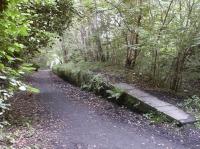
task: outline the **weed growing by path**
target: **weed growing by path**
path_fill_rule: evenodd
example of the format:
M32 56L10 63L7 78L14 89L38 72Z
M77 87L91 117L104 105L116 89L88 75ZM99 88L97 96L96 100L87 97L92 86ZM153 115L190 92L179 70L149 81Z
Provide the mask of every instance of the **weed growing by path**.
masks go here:
M194 115L195 115L195 116L197 120L197 122L195 124L197 128L200 128L200 98L196 95L195 95L191 97L185 100L184 100L183 104L179 105L185 108L186 110Z
M147 113L143 114L144 116L145 117L151 121L151 123L155 123L159 124L162 123L166 123L170 122L168 118L166 118L168 117L159 112L155 112L154 111Z

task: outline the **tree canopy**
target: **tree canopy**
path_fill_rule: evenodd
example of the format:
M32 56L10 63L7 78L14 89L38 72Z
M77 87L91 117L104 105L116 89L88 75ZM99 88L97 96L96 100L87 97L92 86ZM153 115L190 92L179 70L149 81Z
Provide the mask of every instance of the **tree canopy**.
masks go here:
M79 15L74 18L74 25L70 30L65 32L61 37L63 41L58 41L54 49L57 53L57 58L64 62L73 61L77 62L86 61L108 63L115 65L120 65L132 70L137 74L148 78L150 82L152 82L154 86L168 88L174 91L184 90L188 90L188 88L193 88L193 85L198 88L199 72L200 61L199 58L199 43L200 35L199 31L200 23L199 19L200 8L200 4L199 0L131 0L83 0L79 1L75 1L75 5L78 9ZM57 48L59 44L62 45L61 48Z

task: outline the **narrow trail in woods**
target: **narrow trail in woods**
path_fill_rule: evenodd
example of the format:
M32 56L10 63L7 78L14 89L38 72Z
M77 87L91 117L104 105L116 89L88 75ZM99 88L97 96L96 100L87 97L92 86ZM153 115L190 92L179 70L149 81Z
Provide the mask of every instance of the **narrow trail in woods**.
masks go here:
M44 118L49 121L43 124L42 125L44 134L46 130L57 133L51 135L54 141L52 142L52 148L59 149L123 149L184 149L188 147L185 144L170 135L165 135L165 131L161 132L152 126L151 129L145 127L145 123L141 122L140 120L142 116L138 114L129 111L92 94L84 91L65 82L48 71L39 71L30 78L30 82L35 86L39 88L41 92L37 95L36 99L44 109L41 113L40 119ZM42 141L48 138L41 138Z

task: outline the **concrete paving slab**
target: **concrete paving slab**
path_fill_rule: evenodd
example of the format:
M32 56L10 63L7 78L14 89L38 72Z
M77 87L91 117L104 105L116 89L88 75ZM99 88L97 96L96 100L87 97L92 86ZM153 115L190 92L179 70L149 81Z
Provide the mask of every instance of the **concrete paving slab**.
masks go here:
M139 98L140 97L147 97L151 96L151 95L140 90L136 89L131 88L133 89L131 91L130 88L127 92L131 95L135 96Z
M195 118L190 115L179 109L177 110L167 111L163 111L160 109L162 111L159 111L174 119L182 123L183 124L195 122Z
M159 107L168 106L172 106L172 105L166 102L160 100L156 97L149 95L151 96L145 97L141 97L140 100L154 107Z
M124 83L116 83L118 84L114 84L115 86L119 88L127 91L128 90L133 90L134 88L134 87L128 84Z
M145 105L151 107L148 109L153 109L156 111L160 112L177 121L183 124L192 123L196 121L195 117L185 112L181 109L173 105L163 101L158 98L147 93L146 92L139 89L135 87L125 83L120 83L113 85L123 90L128 94L133 97L133 100L136 99L140 102L144 103Z

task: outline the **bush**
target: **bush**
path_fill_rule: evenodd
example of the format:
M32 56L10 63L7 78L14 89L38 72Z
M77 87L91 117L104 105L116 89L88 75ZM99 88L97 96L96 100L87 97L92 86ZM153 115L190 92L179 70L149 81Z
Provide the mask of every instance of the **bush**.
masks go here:
M197 124L196 122L197 127L199 127L200 129L200 98L197 96L195 95L191 97L190 98L185 100L183 104L181 106L185 108L186 110L195 115L195 116L197 120Z
M71 63L67 63L69 64L65 64L54 66L52 70L55 73L65 80L76 85L81 87L81 88L86 90L96 92L94 93L100 94L107 97L110 96L111 96L111 94L105 91L113 90L113 86L105 79L100 75L98 74L96 75L92 72L87 69L83 68L81 69L78 65Z

